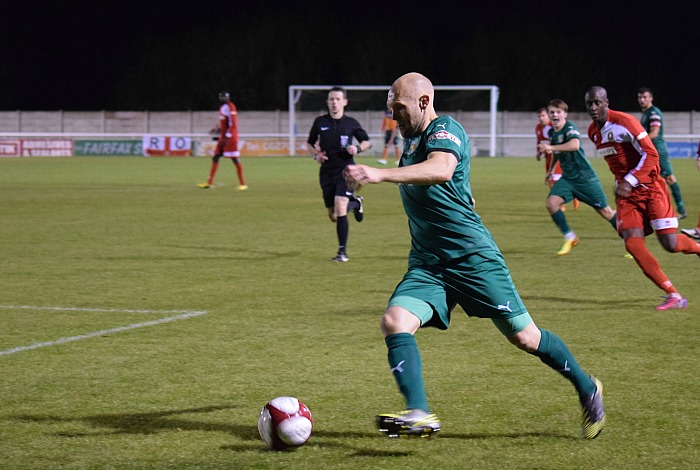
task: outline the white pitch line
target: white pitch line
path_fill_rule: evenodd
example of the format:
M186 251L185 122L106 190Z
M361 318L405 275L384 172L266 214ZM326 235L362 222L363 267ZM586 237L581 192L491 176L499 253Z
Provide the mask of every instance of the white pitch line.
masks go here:
M0 309L13 309L36 310L70 311L95 312L105 312L109 313L113 312L120 313L168 313L166 314L175 313L192 313L192 311L186 310L134 310L110 308L94 308L72 307L48 306L27 306L29 305L14 306L0 305Z
M53 341L34 343L27 346L22 346L2 351L0 351L0 356L4 356L24 351L76 341L119 332L171 322L207 314L207 311L192 311L176 316L163 318L156 320L138 323L125 326L108 329L85 334L61 338ZM108 309L81 309L65 308L65 310L94 311L112 311ZM141 311L113 310L119 312L159 313L158 311ZM46 308L51 310L59 309L63 310L64 308L55 307L57 308ZM8 308L1 305L0 308ZM37 308L35 307L25 307L28 308Z

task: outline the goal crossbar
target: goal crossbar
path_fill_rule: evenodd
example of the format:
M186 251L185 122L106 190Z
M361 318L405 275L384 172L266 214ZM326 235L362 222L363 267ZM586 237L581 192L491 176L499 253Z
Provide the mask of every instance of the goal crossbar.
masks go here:
M458 91L462 90L471 91L487 91L490 93L489 116L489 130L488 134L489 142L489 156L496 156L497 140L497 117L499 94L499 88L495 85L447 85L441 86L434 86L435 91ZM304 90L329 90L335 85L290 85L288 89L289 125L289 147L291 155L295 155L296 121L296 105ZM348 91L356 90L379 91L389 91L390 85L339 85Z

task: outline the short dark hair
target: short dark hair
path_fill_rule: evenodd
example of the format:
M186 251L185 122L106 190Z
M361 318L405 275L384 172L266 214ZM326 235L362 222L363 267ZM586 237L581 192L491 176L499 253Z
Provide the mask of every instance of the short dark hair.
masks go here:
M334 86L329 90L329 94L332 92L342 92L344 98L347 98L347 94L345 89L343 87L339 86Z
M638 94L642 94L648 92L653 98L653 93L651 89L647 87L642 87L638 89Z

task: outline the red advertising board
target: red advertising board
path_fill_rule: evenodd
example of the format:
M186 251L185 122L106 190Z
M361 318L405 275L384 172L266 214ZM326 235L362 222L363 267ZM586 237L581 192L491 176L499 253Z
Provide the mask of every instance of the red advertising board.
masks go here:
M0 156L20 156L24 157L31 156L73 156L73 143L71 139L48 139L6 139L0 140Z
M21 140L17 139L0 139L0 157L19 157L21 154Z

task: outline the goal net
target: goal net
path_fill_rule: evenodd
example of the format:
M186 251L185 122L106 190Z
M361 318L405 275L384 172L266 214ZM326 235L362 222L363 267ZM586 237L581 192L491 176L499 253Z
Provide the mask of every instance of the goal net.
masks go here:
M454 86L435 86L435 107L438 115L450 115L463 125L472 143L472 155L496 156L497 113L499 94L499 88L494 85L456 85ZM327 113L326 99L329 91L334 85L291 85L288 90L289 106L289 148L293 156L296 149L302 148L315 117ZM387 93L391 86L355 85L341 85L347 92L348 104L344 112L357 119L370 136L373 145L370 152L381 153L383 146L383 135L381 131L381 123L386 105Z

